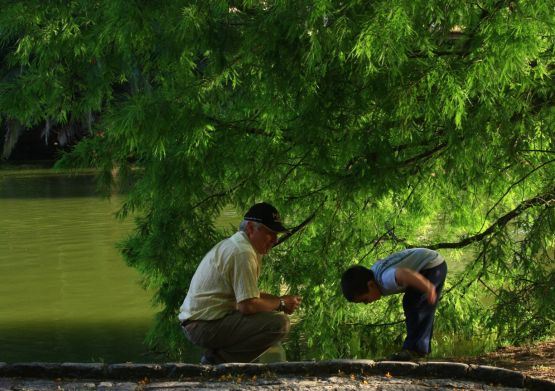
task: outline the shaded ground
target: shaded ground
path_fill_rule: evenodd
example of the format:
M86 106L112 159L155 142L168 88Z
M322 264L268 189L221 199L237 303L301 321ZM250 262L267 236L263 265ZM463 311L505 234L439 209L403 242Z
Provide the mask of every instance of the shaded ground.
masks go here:
M555 339L531 345L518 347L513 346L500 348L498 350L476 357L459 357L448 359L451 361L457 361L471 364L490 365L518 371L526 375L555 381Z
M155 364L47 363L25 363L0 365L0 387L1 391L131 391L236 390L265 390L269 391L296 390L311 391L354 390L423 391L435 390L498 391L538 390L545 391L555 391L555 382L527 377L519 372L496 367L449 362L401 362L362 360L332 360L325 361L290 362L265 364L245 364L235 363L212 366L178 363Z
M210 380L138 382L114 382L108 381L100 382L82 381L62 382L38 380L32 381L4 382L0 378L0 391L177 391L194 390L211 391L215 390L256 391L264 390L269 391L335 391L339 390L352 391L362 390L415 391L441 390L448 391L519 391L524 389L520 388L491 385L471 381L443 379L420 379L392 378L376 376L368 377L359 376L350 378L345 376L315 377L282 377L273 379L236 377L232 377Z

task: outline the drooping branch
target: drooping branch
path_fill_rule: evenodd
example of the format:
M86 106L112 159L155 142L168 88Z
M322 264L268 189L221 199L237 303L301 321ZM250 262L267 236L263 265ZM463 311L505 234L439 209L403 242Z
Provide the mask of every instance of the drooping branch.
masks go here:
M280 182L280 187L284 185L287 179L296 169L300 167L302 163L308 155L311 152L307 151L296 163L292 164L290 168L287 172L282 178Z
M435 146L437 138L442 137L443 133L441 130L435 133L433 139L426 140L410 144L403 144L392 146L391 153L399 153L411 148L420 147L428 147L430 148L412 157L406 159L395 164L396 167L401 167L409 165L419 161L428 159L436 153L441 151L449 145L447 142L442 142L436 145ZM366 155L353 157L346 165L345 170L349 171L355 163L365 159L371 158L371 160L375 160L378 154L377 152L374 152L373 156Z
M210 200L214 198L219 198L227 196L242 186L247 182L249 178L245 178L234 186L228 189L223 190L220 192L212 194L201 200L191 208L195 209L199 207Z
M320 210L324 203L322 202L303 222L291 229L286 233L280 237L278 241L275 245L274 247L277 246L287 240L293 235L300 230L310 223L315 217L316 216L318 211Z
M345 326L354 326L359 327L357 326L362 326L370 328L375 328L388 327L395 326L401 324L405 322L405 321L404 317L403 319L391 322L385 323L370 323L372 324L364 323L344 323Z
M552 163L555 162L555 159L545 162L537 167L536 167L516 182L510 185L508 188L497 202L490 208L486 214L485 218L487 218L489 215L495 208L511 190L513 188L524 181L525 180L529 177L535 172L547 165Z
M457 242L448 242L433 244L425 247L433 250L443 248L462 248L479 241L491 234L496 230L505 226L512 220L520 215L526 210L536 206L543 205L550 206L555 203L555 187L548 192L524 201L514 209L499 218L487 229L481 233L468 237L461 241ZM416 246L409 245L408 248Z
M437 152L442 150L443 149L449 145L445 142L438 145L433 148L413 157L406 160L400 163L400 166L403 166L411 164L418 161L427 159L433 155Z

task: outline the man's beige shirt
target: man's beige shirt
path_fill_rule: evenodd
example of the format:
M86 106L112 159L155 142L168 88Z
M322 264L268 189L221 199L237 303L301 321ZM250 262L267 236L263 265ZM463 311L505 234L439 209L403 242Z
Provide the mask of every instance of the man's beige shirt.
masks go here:
M256 253L247 236L244 232L239 231L230 237L218 243L207 253L199 265L191 281L187 295L180 309L179 320L209 320L220 319L236 309L236 303L247 299L259 297L258 280L260 273L262 256Z

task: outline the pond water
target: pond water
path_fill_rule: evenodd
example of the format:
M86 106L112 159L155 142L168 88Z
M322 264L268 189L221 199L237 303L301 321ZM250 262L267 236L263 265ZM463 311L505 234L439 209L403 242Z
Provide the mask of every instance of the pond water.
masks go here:
M96 195L93 175L74 176L54 174L50 170L16 171L2 170L0 177L0 362L45 361L88 362L92 361L115 362L152 362L143 343L144 336L152 321L155 311L150 302L150 295L140 287L138 273L126 265L114 245L132 230L132 221L117 222L114 215L122 200L117 195L108 200Z
M115 194L108 200L97 195L94 174L71 175L56 173L48 169L16 170L0 170L0 362L102 362L109 363L132 362L157 362L165 358L151 353L143 343L147 331L152 324L156 310L151 304L151 294L141 288L137 271L127 266L116 248L116 243L125 238L133 228L133 220L117 221L115 215L123 200L122 196ZM239 218L234 209L225 208L216 224L222 227L238 226ZM280 361L285 359L282 347L278 345L261 358L262 362ZM201 353L199 348L187 345L185 362L198 363Z

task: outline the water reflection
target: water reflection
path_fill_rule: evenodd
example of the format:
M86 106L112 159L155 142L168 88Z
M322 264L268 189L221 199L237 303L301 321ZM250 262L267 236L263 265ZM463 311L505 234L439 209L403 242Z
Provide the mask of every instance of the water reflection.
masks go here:
M10 362L38 361L51 362L105 362L109 363L130 361L137 362L152 362L157 359L141 344L150 322L146 319L122 319L110 321L103 320L71 321L59 321L49 320L2 322L0 330L1 359Z
M116 222L114 215L122 201L116 196L109 200L99 198L95 192L95 182L92 175L70 176L52 175L50 171L44 171L43 176L35 172L31 175L0 172L0 321L0 362L33 361L100 361L111 362L152 360L144 355L147 349L142 343L147 329L151 324L155 310L151 306L149 294L140 288L138 273L126 265L113 245L128 234L133 225L131 221Z
M0 172L0 198L26 199L31 198L63 198L90 197L95 195L96 185L93 175L76 175L72 176L64 175L55 175L49 172L41 174L27 175L14 173L8 174Z

